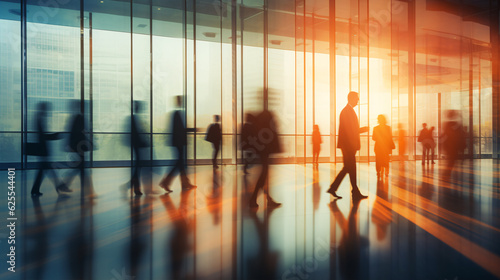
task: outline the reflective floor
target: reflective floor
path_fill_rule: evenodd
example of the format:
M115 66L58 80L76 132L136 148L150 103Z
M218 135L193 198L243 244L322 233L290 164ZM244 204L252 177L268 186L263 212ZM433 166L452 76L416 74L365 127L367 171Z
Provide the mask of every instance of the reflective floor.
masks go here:
M349 180L345 178L337 193L344 198L334 202L326 191L342 164L320 164L317 170L311 165L271 165L269 178L270 192L275 200L283 203L281 208L267 209L262 193L258 200L259 210L251 210L247 205L261 168L255 165L245 177L240 166L223 166L214 173L211 166L190 167L189 179L199 188L181 192L181 182L177 177L172 186L174 192L165 196L157 184L167 168L156 168L151 172L153 190L160 193L131 198L129 188L130 168L98 168L90 171L97 198L81 198L78 179L69 186L75 191L67 196L58 196L51 181L46 179L40 188L44 195L38 198L27 197L37 171L16 171L17 198L16 273L8 272L4 265L0 275L3 279L235 279L500 279L500 191L499 160L475 160L460 162L448 181L442 179L444 163L424 167L418 162L392 163L390 176L383 180L377 180L374 163L359 163L358 168L358 183L362 192L370 197L355 203L351 200ZM8 231L2 226L0 247L3 265L6 261ZM2 220L6 221L7 211L6 193L0 196ZM62 179L67 170L55 170ZM7 172L0 172L1 176L7 181Z

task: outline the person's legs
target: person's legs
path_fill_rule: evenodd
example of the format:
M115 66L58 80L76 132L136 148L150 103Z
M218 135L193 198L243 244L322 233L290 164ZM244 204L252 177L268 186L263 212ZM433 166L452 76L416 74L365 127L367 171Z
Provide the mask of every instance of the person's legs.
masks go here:
M72 158L76 159L70 164L75 167L71 169L66 173L65 179L66 177L66 182L61 184L57 187L58 191L68 192L72 192L72 190L68 188L72 183L76 176L80 176L80 183L83 188L83 183L84 179L83 174L84 174L83 170L84 166L83 157L83 152L79 153L74 152L71 154L73 154Z
M350 180L352 188L352 193L359 193L359 191L356 180L357 180L356 175L356 164L355 151L354 153L350 152L344 153L346 152L343 152L344 162L344 167L349 175Z
M185 189L196 187L197 186L192 185L189 180L186 173L186 166L184 148L185 150L184 146L179 148L178 149L179 159L178 164L178 168L180 175L182 188Z
M131 181L133 189L135 194L138 195L143 194L140 190L140 174L141 166L140 168L141 161L141 157L140 152L138 148L134 148L135 159L133 162L133 173Z
M217 158L220 148L220 143L215 143L211 144L213 145L213 151L212 164L214 168L218 168L217 162Z
M389 166L390 158L390 154L384 154L382 160L381 166L382 168L380 169L384 170L384 171L386 178L389 174Z
M341 183L345 176L348 172L348 160L346 163L346 154L343 149L342 151L343 157L343 167L341 171L338 174L334 181L331 185L327 192L333 195L334 197L341 198L341 197L336 194L336 192Z
M319 157L320 149L316 147L313 147L313 163L317 165L319 162Z
M381 172L382 161L381 156L379 153L375 153L376 165L376 169L377 177L380 177L382 175Z
M426 154L427 150L425 144L422 144L422 165L426 164L425 163Z
M44 168L43 164L42 164L37 173L37 175L31 191L31 195L37 195L40 193L40 189L41 183L43 179L44 173Z
M170 171L161 181L159 185L164 189L167 191L172 191L169 187L171 182L173 178L177 173L177 172L182 170L184 165L183 158L183 151L182 147L176 147L177 157L174 165Z
M261 159L262 163L262 168L257 182L253 193L250 199L250 206L253 207L259 206L257 204L257 197L259 192L264 186L266 182L269 167L267 159L263 156Z

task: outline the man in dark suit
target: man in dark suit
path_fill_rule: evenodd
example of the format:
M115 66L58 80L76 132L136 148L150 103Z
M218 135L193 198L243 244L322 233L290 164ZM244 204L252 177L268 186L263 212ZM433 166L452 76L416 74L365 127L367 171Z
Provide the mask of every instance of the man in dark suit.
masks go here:
M214 115L214 123L211 124L207 130L206 136L205 140L213 144L213 151L212 164L214 169L218 169L217 161L217 157L220 150L220 148L222 140L222 133L220 123L219 125L220 120L220 116L218 115Z
M181 109L182 107L182 96L176 96L176 99L178 110L174 111L172 118L172 124L171 141L170 146L172 146L176 149L177 153L177 157L175 165L171 170L166 177L164 177L160 183L160 186L168 193L173 192L170 188L170 184L173 178L177 172L180 172L181 181L182 189L186 190L197 187L194 185L192 185L187 177L185 168L186 164L185 159L185 149L187 145L187 134L188 128L186 128L184 120Z
M72 154L72 158L75 159L71 166L75 167L71 169L66 173L67 179L65 185L59 188L59 191L68 192L73 190L67 188L78 174L80 177L80 185L85 196L91 197L95 197L92 180L85 168L84 156L85 152L91 151L93 148L93 143L86 133L85 120L83 114L80 112L81 108L81 104L80 100L72 100L72 112L75 113L69 123L69 139L66 150Z
M367 198L367 196L361 194L356 182L356 153L360 148L360 133L368 132L368 127L364 127L360 128L357 116L353 108L359 103L359 93L352 91L348 95L348 103L342 111L339 118L338 148L342 150L344 167L339 173L327 192L331 194L334 198L340 199L341 197L336 194L337 189L345 176L348 172L352 187L352 199L360 199Z

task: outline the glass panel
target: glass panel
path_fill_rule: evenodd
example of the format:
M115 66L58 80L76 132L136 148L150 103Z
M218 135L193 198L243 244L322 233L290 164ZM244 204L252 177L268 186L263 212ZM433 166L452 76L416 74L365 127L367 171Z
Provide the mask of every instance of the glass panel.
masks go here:
M22 142L20 133L0 133L0 147L2 147L0 151L0 162L5 163L17 163L21 161L21 146Z
M0 85L2 85L0 88L0 131L21 131L21 67L21 41L20 4L3 1L0 1L0 36ZM3 158L5 149L1 149L0 158Z
M116 161L131 160L131 149L129 145L129 134L94 134L94 144L96 145L96 149L94 152L94 161Z

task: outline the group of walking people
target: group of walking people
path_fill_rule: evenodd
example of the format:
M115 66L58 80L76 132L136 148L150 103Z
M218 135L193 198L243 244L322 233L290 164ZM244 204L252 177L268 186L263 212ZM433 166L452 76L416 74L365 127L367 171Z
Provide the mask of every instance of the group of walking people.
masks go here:
M261 171L249 203L250 207L258 207L257 200L258 193L263 190L267 198L267 205L275 207L282 205L271 198L267 184L270 155L282 152L274 115L267 109L255 114L246 114L244 124L241 130L241 147L244 158L243 170L247 175L250 164L257 158L262 166ZM352 199L362 199L368 197L361 193L356 181L356 154L360 147L360 134L369 131L368 127L360 127L357 115L354 109L358 104L360 95L352 90L347 96L348 102L340 114L337 147L342 151L343 167L327 191L336 199L341 199L337 191L344 177L348 174L352 188ZM175 96L177 108L171 115L171 132L169 144L176 151L175 164L158 184L168 193L172 192L171 184L176 174L180 174L182 190L195 188L186 175L186 160L187 132L194 129L187 128L182 109L182 96ZM53 176L54 184L58 193L72 192L68 186L78 173L83 183L85 178L84 161L84 152L94 149L92 142L87 136L82 113L76 113L70 122L68 150L76 155L78 162L71 171L69 181L65 183ZM148 165L144 148L152 148L138 116L142 110L141 102L134 102L133 113L130 120L131 135L129 143L133 152L132 174L130 184L135 195L142 195L141 186L141 169ZM41 165L31 191L32 196L41 196L40 187L45 171L52 171L48 163L49 150L48 141L60 139L59 133L47 133L46 118L49 108L49 103L40 103L36 122L38 142L26 146L27 155L42 156ZM372 139L375 143L376 166L377 178L388 177L390 156L395 148L391 130L384 115L378 115L378 124L373 130ZM450 162L447 166L451 169L457 156L457 150L463 146L457 139L463 138L463 130L455 119L444 124L444 132L445 150ZM211 143L213 147L212 165L215 171L218 167L217 160L222 140L222 133L219 115L214 115L214 121L207 130L205 140ZM422 164L433 164L436 144L433 137L434 127L428 129L425 122L418 138L423 147ZM313 166L317 168L322 141L319 126L314 124L312 133L313 155ZM80 103L75 102L75 112L81 112ZM447 116L451 119L456 117L454 111L450 111ZM93 186L88 189L93 194Z

